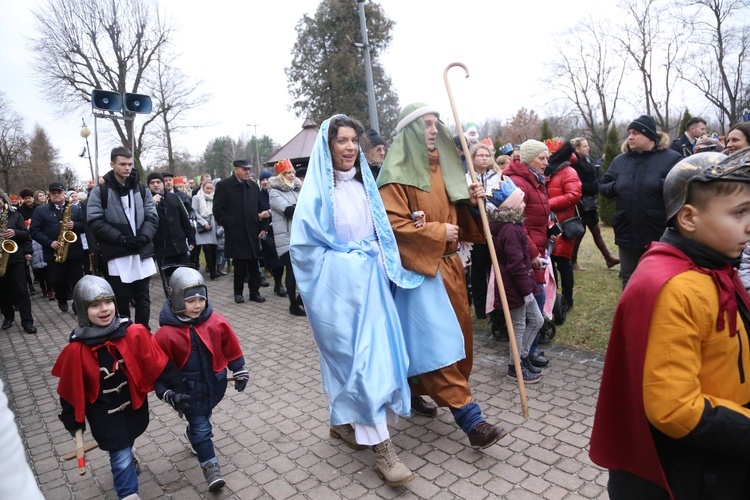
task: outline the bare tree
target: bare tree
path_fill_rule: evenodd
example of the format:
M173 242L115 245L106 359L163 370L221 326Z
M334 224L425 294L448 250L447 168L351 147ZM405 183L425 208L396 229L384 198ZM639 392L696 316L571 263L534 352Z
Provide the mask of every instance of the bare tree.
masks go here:
M646 114L653 116L659 126L664 132L671 133L679 121L673 118L670 107L670 101L677 83L687 46L686 42L689 37L689 27L670 16L666 5L658 0L622 0L618 6L625 14L614 37L626 52L640 75L642 82L642 99L646 105Z
M689 0L682 7L682 16L686 23L692 26L695 36L691 37L691 53L695 55L691 65L685 67L680 76L687 82L701 92L706 99L719 110L722 132L726 132L726 127L739 121L743 109L750 102L750 76L748 72L748 59L750 55L750 28L747 21L750 17L750 0Z
M609 27L589 17L577 25L575 30L563 35L558 46L558 58L553 64L550 76L547 80L551 87L561 94L561 98L572 105L583 124L589 138L597 150L602 151L605 143L607 131L614 118L619 99L626 66L625 62L613 45L613 41L609 35Z
M20 177L19 170L27 167L29 155L28 141L24 129L22 117L11 108L4 93L0 92L0 173L3 178L4 188L7 193L11 193L12 179Z
M99 2L87 0L46 0L34 13L38 37L31 40L35 55L34 66L38 72L40 88L49 94L50 101L63 114L80 110L82 103L89 102L92 89L101 89L119 92L141 93L147 74L159 52L167 45L171 31L167 23L162 20L152 0L106 0ZM135 133L133 120L121 122L113 117L114 127L123 145L130 146ZM140 164L140 149L143 144L144 131L155 118L156 113L140 123L141 128L134 153L136 166L142 171Z
M178 158L187 156L186 151L178 151L174 141L175 136L188 128L197 128L203 125L192 123L188 126L185 116L190 110L197 108L208 102L210 96L199 92L201 81L191 81L174 63L174 57L161 52L157 56L153 70L147 79L147 86L155 102L154 115L159 116L157 144L155 148L159 151L155 160L166 165L168 170L174 174L177 170Z
M541 120L535 111L521 107L514 116L514 117L508 120L506 126L503 131L503 139L515 144L520 144L529 139L539 139L541 131Z

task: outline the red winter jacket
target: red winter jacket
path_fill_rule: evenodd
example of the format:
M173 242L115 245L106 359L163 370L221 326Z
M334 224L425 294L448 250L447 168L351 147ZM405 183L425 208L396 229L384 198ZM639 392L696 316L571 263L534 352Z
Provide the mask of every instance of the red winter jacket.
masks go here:
M552 169L547 186L549 197L549 204L552 211L556 214L559 223L570 218L576 216L575 206L580 202L582 195L582 184L577 173L574 168L570 166L570 162L566 162L558 167ZM574 246L574 240L565 238L561 235L557 240L554 248L552 252L553 256L560 257L568 259L571 258Z
M502 173L509 176L513 181L525 194L524 199L526 205L524 213L525 217L524 224L529 241L529 253L532 260L539 256L545 256L548 239L548 234L550 207L547 191L544 185L538 181L535 175L531 172L530 167L517 160L513 160L509 166ZM537 270L535 274L536 283L544 283L544 270Z

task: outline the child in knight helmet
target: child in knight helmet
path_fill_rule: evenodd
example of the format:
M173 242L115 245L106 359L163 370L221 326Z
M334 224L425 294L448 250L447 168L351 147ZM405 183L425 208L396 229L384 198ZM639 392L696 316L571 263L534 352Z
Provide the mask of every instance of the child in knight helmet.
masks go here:
M111 287L104 279L89 274L78 281L72 293L79 325L70 336L69 343L61 352L52 370L52 375L60 378L57 391L60 396L62 411L59 417L71 435L85 428L85 419L88 419L92 434L101 449L109 452L115 490L119 499L138 499L137 465L132 450L135 439L145 431L149 422L147 394L156 387L157 397L165 399L177 409L187 409L189 397L184 394L185 384L182 375L159 347L149 331L140 324L133 324L116 316L115 296Z
M590 455L593 462L610 470L608 486L610 498L738 499L750 497L750 352L748 340L750 298L739 280L736 267L750 236L750 151L743 155L727 157L719 153L697 153L678 162L666 176L663 189L668 226L660 241L651 245L625 288L615 312L591 438Z
M223 399L227 386L227 368L233 372L236 391L243 392L249 380L249 373L244 368L245 361L236 334L223 316L213 311L207 299L207 288L201 273L188 267L179 267L172 274L168 281L167 291L169 295L161 311L159 320L160 326L154 337L163 350L181 371L187 381L187 392L191 397L191 407L184 412L188 423L185 433L192 448L196 454L211 493L225 486L225 482L222 477L212 441L213 434L210 419L213 408Z
M521 376L526 384L535 384L541 380L541 369L532 365L528 357L530 346L544 321L533 293L538 290L534 277L528 245L528 238L523 225L525 204L523 191L517 187L509 177L503 177L497 186L492 188L486 200L486 209L494 244L508 303L521 363ZM517 375L511 353L509 353L507 377L516 379ZM500 294L495 293L495 310L502 311Z

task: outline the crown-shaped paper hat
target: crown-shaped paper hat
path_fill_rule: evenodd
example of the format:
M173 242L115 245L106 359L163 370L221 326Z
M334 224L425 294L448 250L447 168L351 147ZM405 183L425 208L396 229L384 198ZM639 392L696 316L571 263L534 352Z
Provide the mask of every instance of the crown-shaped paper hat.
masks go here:
M558 137L553 138L544 140L544 144L546 145L548 149L550 154L557 152L562 146L564 142L562 138Z

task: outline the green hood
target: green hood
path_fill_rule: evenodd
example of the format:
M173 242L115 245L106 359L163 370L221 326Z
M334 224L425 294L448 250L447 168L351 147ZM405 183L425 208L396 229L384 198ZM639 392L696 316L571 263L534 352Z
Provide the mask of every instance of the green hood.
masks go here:
M437 114L434 109L422 103L414 103L405 107L398 116L401 129L397 134L384 161L377 179L378 187L393 183L411 186L426 192L430 192L430 176L428 152L424 136L424 123L421 116L432 113ZM436 146L439 153L441 170L447 193L452 203L469 200L469 193L463 166L447 127L439 120ZM402 120L417 110L422 110L421 115L412 118L410 122L402 124Z

